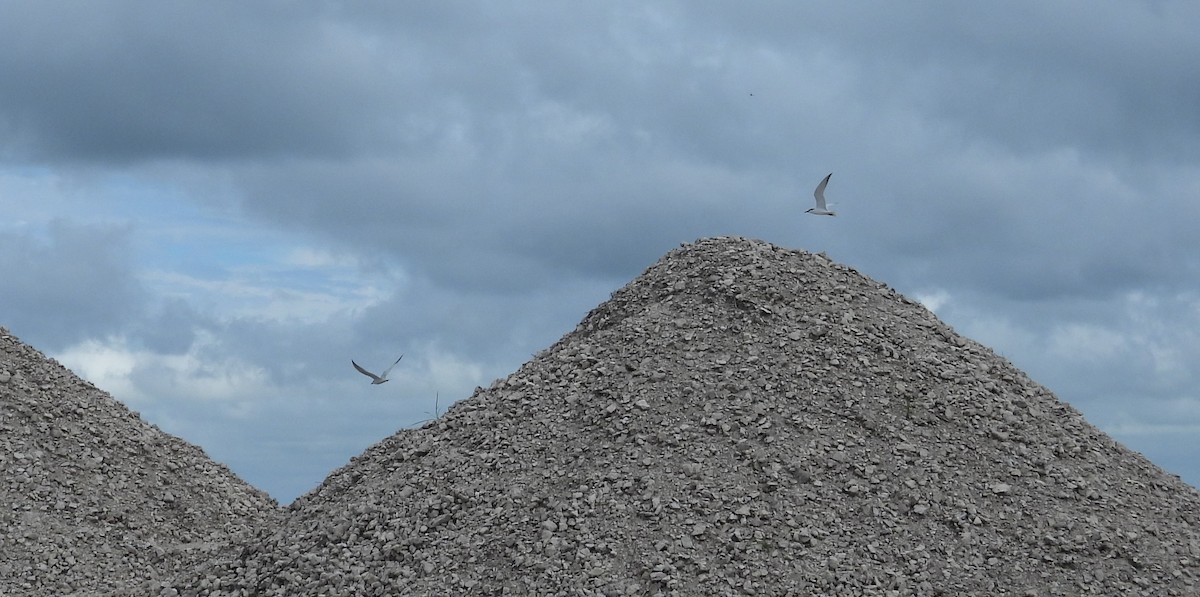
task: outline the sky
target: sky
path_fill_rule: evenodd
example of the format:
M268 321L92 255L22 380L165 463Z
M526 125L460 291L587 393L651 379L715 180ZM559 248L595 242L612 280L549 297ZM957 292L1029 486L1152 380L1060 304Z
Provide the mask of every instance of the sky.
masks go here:
M58 2L5 1L0 44L0 325L100 387L159 427L200 446L243 478L287 504L373 443L431 417L516 368L568 332L590 310L674 247L706 236L740 235L825 254L926 304L955 329L995 349L1115 438L1193 485L1200 484L1200 69L1200 4L1188 0L951 2L830 1L394 2ZM806 215L816 184L829 172L834 218ZM349 362L380 371L403 353L387 384L372 386Z

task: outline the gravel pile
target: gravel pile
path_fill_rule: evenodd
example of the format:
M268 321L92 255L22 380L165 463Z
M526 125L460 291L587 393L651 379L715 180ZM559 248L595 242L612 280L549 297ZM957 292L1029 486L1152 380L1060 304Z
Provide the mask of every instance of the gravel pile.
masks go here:
M286 520L182 579L161 595L948 595L1200 595L1200 493L1092 427L1076 412L992 351L957 334L920 305L826 257L739 238L705 239L675 250L590 313L576 329L510 376L458 403L444 416L420 429L404 430L370 448L291 506Z
M826 257L735 237L700 240L675 250L590 313L576 329L511 375L452 407L447 414L419 429L400 431L367 450L288 508L283 517L175 579L169 586L145 582L133 595L234 595L799 595L902 596L1199 595L1200 587L1200 493L1113 441L1001 357L950 329L920 305ZM177 495L178 507L231 503L216 487L213 494ZM125 520L170 510L146 498L127 511ZM137 449L109 450L119 470L134 469ZM55 418L41 405L29 411L51 429ZM62 474L83 483L95 474ZM69 539L83 521L58 532ZM115 525L104 517L91 526Z
M148 588L155 579L172 577L221 552L230 541L249 533L282 512L271 498L235 477L230 471L210 460L203 451L150 425L109 396L0 328L0 595L108 595L132 583Z

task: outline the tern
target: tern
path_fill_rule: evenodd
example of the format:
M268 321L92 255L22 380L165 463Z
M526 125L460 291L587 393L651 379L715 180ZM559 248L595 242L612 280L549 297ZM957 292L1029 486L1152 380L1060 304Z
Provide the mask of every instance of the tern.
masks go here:
M836 213L828 210L824 195L824 191L833 173L829 173L820 183L816 188L814 194L816 201L816 207L806 210L806 213L811 213L815 215L819 215L836 216Z
M388 381L388 375L394 366L399 363L403 357L403 353L396 361L379 375L373 374L362 367L352 360L352 364L356 370L372 379L372 385L382 384Z

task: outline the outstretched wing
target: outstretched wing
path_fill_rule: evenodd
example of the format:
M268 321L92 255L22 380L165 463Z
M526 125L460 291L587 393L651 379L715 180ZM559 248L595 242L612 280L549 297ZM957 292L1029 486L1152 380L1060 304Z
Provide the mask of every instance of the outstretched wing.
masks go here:
M817 209L824 211L827 209L826 204L826 200L824 196L824 191L833 173L830 173L822 180L816 188L814 194L816 201Z
M352 360L352 364L356 370L365 375L369 377L373 380L378 380L382 378L366 370Z
M390 372L400 361L404 357L403 353L393 364L383 371L380 377L386 378Z

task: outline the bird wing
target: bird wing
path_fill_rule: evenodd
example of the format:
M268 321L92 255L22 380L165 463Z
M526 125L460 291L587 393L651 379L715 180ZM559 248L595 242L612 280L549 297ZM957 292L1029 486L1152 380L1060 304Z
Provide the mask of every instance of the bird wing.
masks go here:
M403 357L403 353L398 359L381 374L381 377L386 378L390 371L394 368L396 364L398 364Z
M380 377L366 370L352 360L352 364L356 370L365 375L375 380L381 379Z
M817 206L821 210L826 210L826 201L824 195L824 191L833 173L830 173L822 180L816 188L814 194Z

